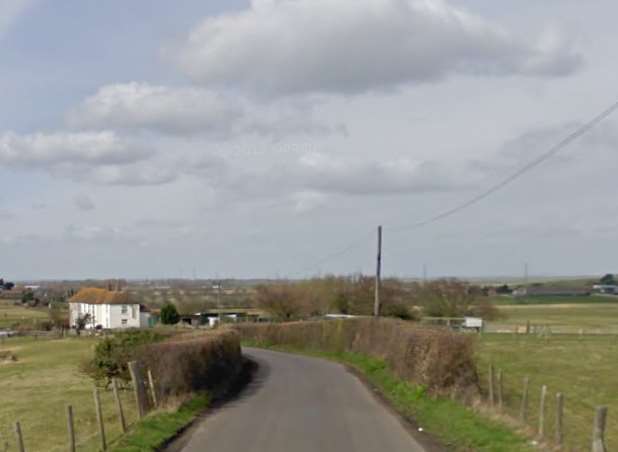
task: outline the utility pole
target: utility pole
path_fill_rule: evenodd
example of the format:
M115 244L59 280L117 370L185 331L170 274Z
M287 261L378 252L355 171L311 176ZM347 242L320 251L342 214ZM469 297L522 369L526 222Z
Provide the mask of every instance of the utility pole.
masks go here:
M380 315L380 296L381 274L381 265L382 243L382 225L378 226L377 257L376 274L375 287L374 310L374 316L377 317Z
M426 284L427 280L427 265L425 264L423 264L423 284Z

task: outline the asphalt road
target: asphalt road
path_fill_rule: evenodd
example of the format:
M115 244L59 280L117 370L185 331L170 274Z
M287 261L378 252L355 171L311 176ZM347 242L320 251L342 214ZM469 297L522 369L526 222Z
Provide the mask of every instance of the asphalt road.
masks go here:
M264 350L245 349L244 353L259 363L259 369L252 383L237 399L226 404L201 420L194 428L190 429L173 449L188 452L372 452L419 452L424 450L397 418L369 391L367 387L341 365L323 360Z

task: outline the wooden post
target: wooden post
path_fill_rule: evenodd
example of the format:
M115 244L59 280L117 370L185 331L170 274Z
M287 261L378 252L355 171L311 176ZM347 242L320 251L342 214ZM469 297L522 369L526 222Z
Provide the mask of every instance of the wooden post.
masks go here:
M497 379L497 388L498 404L498 408L501 413L503 409L503 373L501 369L498 370Z
M520 409L520 422L525 423L527 419L528 404L529 382L529 377L525 376L523 380L523 389L521 402Z
M538 435L540 439L544 438L545 432L545 408L546 402L547 386L543 385L541 389L541 393L539 411L539 418Z
M107 450L106 437L105 433L104 422L101 405L99 392L96 386L93 391L97 421L98 424L102 450L105 451Z
M158 406L158 402L157 393L152 373L150 369L148 369L147 373L153 404L155 408Z
M145 392L144 383L141 371L139 365L136 361L132 361L128 363L128 364L132 380L134 391L138 415L141 420L146 414L145 403Z
M488 382L489 386L489 405L493 407L495 403L494 390L494 370L493 365L490 365L489 368Z
M377 317L380 315L380 296L381 274L381 266L382 244L382 226L378 226L377 258L376 265L375 285L374 304L374 316Z
M526 331L525 329L526 335L529 335L531 331L530 320L527 320L526 325Z
M116 378L112 378L112 384L113 392L116 403L117 408L123 434L127 432L127 427L121 400L118 389L117 381Z
M25 452L25 448L23 438L20 422L16 422L15 425L15 431L16 439L18 450L20 452Z
M563 424L564 402L564 398L562 393L556 393L556 417L555 438L556 444L561 448L563 444Z
M75 433L74 428L73 409L71 405L67 405L67 424L69 444L69 449L68 447L69 452L76 452Z
M596 411L594 421L593 435L592 446L592 452L606 452L607 450L605 443L605 433L607 413L607 406L596 407Z

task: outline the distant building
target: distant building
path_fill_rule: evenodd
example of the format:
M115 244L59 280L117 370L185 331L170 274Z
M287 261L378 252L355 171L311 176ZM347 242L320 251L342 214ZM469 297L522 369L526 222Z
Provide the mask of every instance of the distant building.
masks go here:
M89 316L86 329L100 328L105 329L140 328L149 327L151 322L150 314L146 308L138 303L131 301L127 291L115 291L98 288L83 288L69 300L70 312L70 327L75 327L79 317Z
M618 287L617 285L607 284L594 284L592 288L594 292L609 294L617 294L618 292Z
M544 286L531 286L529 287L522 287L518 288L513 291L513 296L518 297L526 296L535 297L551 296L558 297L590 296L590 290L583 288L582 289Z

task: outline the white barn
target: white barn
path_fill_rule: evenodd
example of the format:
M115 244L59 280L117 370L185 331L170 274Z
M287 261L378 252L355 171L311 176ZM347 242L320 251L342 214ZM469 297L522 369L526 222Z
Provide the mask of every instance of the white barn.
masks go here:
M86 329L100 328L105 329L141 328L150 326L150 314L138 303L132 302L129 298L128 293L124 291L112 291L96 288L86 288L81 290L69 300L70 310L70 326L75 328L78 318L88 315L88 320L85 326Z

